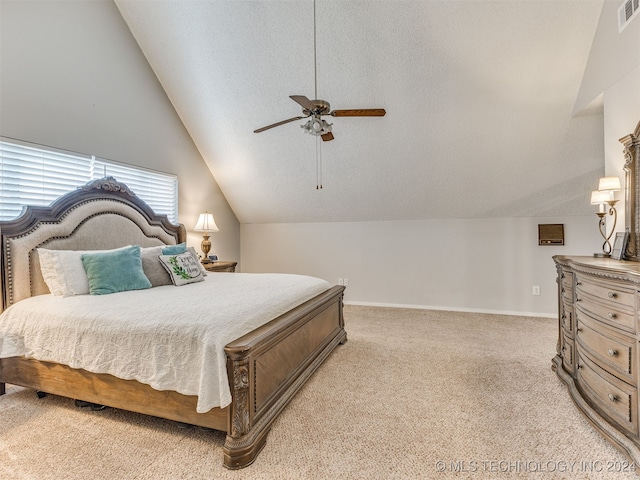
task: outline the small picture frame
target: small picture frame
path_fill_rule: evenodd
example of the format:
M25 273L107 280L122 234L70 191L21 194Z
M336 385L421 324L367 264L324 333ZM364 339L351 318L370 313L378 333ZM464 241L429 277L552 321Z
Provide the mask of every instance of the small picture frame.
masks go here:
M215 262L219 261L218 255L216 254L212 254L208 256L208 257L211 262Z
M625 251L629 236L628 232L617 232L615 238L613 246L611 253L611 258L617 260L622 260L624 255L624 251Z

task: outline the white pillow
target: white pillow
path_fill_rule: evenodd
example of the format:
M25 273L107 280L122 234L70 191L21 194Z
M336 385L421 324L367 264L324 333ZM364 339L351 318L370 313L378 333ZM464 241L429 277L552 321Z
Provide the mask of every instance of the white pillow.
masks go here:
M37 251L39 256L41 271L43 278L49 289L51 294L58 296L69 296L89 294L89 281L80 256L86 253L92 253L107 252L112 250L53 250L38 248ZM119 250L130 247L126 246L113 250Z

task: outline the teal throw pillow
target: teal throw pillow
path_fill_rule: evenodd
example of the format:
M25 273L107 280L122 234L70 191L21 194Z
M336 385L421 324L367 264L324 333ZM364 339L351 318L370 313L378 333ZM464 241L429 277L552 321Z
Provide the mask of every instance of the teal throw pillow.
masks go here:
M151 288L151 283L144 273L142 266L140 246L136 245L123 249L100 253L88 254L82 254L81 259L89 281L89 293L95 295L109 294L123 291L144 289Z
M163 248L162 251L162 255L176 255L180 254L185 253L187 248L186 246L186 242L182 242L182 243L175 245L171 245Z

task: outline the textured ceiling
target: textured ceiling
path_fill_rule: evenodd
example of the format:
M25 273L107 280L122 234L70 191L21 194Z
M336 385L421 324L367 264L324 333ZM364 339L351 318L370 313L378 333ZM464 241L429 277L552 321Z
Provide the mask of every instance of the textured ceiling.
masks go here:
M385 107L388 115L377 118L326 118L333 124L334 142L320 142L323 190L316 190L316 138L302 132L297 121L255 135L254 129L301 114L301 108L287 96L295 94L314 98L313 1L280 1L160 1L116 0L117 6L241 223L395 220L589 214L588 195L603 172L602 114L571 116L602 7L602 0L440 1L316 0L318 97L330 102L333 109Z

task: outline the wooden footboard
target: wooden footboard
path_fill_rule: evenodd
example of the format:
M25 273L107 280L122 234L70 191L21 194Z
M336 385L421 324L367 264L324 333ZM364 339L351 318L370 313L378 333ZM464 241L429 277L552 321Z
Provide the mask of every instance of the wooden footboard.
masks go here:
M230 409L227 439L224 446L224 465L231 469L240 468L252 463L263 446L272 422L306 381L311 376L337 345L346 341L342 308L343 287L337 286L331 289L260 328L229 344L225 349L228 359L229 378L234 379L231 385L233 399Z
M225 348L228 359L227 364L232 394L232 404L224 409L216 408L204 414L196 413L196 397L183 395L172 391L159 391L133 380L122 380L110 375L92 373L57 364L19 357L0 359L0 395L5 393L5 382L45 392L187 423L227 431L227 437L224 447L224 465L231 469L242 468L252 463L264 445L272 423L295 394L328 356L337 345L346 341L342 305L344 287L336 286L319 295L254 331L231 343Z

